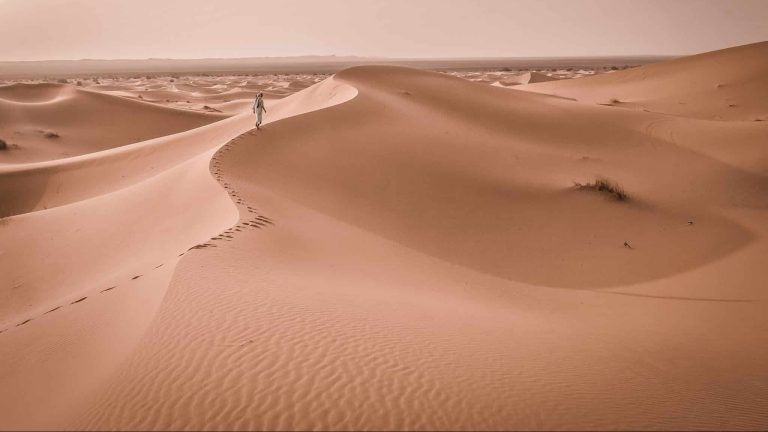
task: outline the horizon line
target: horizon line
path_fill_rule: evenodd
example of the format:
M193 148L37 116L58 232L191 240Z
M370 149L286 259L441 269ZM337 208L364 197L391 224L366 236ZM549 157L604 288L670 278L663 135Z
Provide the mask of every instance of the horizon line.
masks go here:
M217 60L241 60L282 59L316 58L331 59L348 59L371 60L400 61L443 60L494 60L511 59L532 60L555 59L599 59L622 58L664 58L679 57L698 54L643 54L599 55L527 56L507 56L433 57L395 57L373 56L343 55L310 55L272 56L238 57L210 57L188 58L160 57L134 58L90 58L68 59L0 60L0 63L22 63L45 62L69 62L92 61L194 61Z

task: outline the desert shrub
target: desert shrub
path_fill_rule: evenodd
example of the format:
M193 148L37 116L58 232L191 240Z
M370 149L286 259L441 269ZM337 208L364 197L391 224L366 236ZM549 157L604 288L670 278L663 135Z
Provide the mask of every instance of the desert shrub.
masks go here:
M6 141L2 139L0 139L0 150L4 150L8 149L8 145Z
M609 101L609 103L613 104L617 104L622 102L617 98L611 98Z
M594 182L582 184L576 182L575 184L576 188L581 190L583 189L592 190L609 194L619 201L626 201L629 197L622 187L616 183L604 178L597 178Z
M57 83L66 84L68 83L68 80L66 79L59 79L58 78Z
M45 131L43 135L47 138L58 138L61 136L57 133L52 131Z

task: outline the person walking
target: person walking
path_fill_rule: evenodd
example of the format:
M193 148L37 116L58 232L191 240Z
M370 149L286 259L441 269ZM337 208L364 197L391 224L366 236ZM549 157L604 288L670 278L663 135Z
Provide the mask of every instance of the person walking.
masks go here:
M263 97L263 93L259 92L256 97L254 102L253 109L254 114L257 116L256 121L256 126L257 130L260 130L260 126L262 122L262 112L266 113L267 111L264 102Z

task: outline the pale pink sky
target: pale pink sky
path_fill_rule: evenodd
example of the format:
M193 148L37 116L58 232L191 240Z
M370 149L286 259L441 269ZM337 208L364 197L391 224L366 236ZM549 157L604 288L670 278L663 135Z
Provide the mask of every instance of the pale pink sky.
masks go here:
M314 55L345 55L407 57L585 56L589 55L686 54L706 51L768 39L768 0L335 0L0 0L0 60L78 59L84 58L207 58Z

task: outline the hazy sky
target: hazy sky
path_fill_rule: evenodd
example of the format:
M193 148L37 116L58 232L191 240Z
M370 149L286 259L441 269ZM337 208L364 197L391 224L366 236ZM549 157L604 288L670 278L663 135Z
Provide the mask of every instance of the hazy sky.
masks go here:
M768 0L366 0L0 0L0 60L76 59L85 58L206 58L312 55L344 55L408 57L582 56L587 55L686 54L706 51L768 39Z

